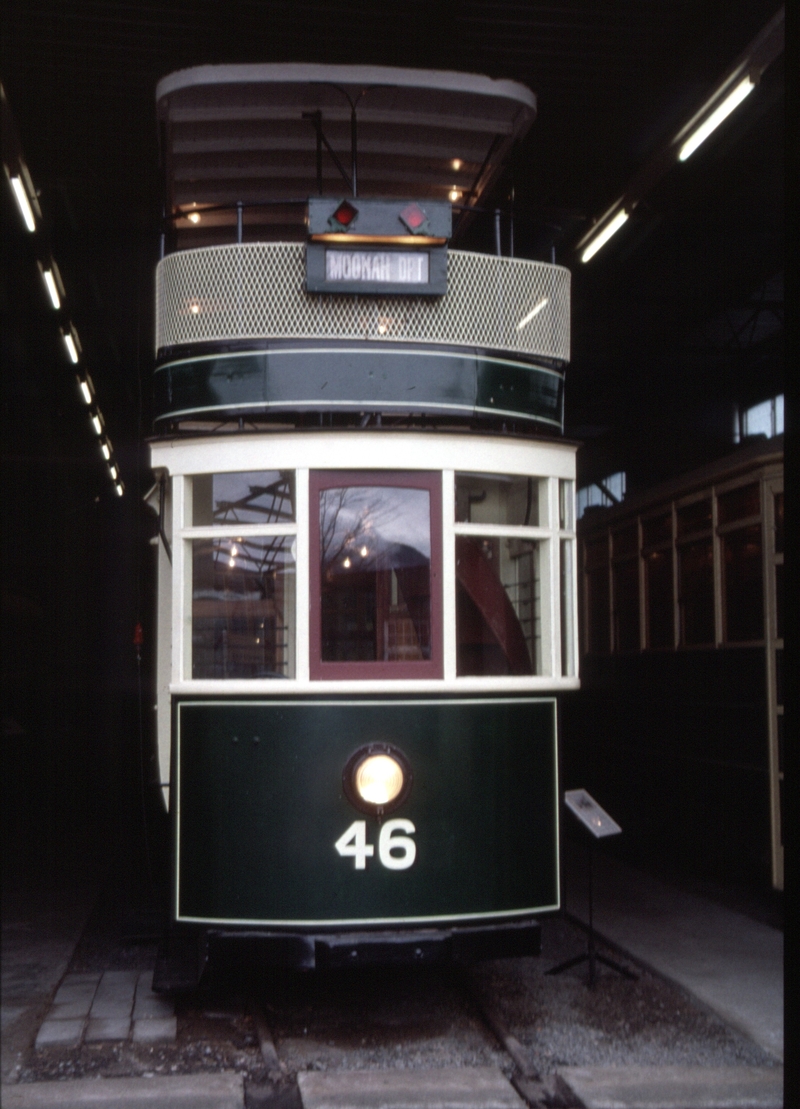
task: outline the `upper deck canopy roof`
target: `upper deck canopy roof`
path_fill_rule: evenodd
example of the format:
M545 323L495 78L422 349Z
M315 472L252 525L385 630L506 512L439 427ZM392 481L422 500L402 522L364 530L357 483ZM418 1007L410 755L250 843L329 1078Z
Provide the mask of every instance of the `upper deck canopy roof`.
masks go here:
M351 175L351 104L356 104L358 196L451 199L452 190L458 190L457 203L473 207L499 173L514 141L525 135L536 115L536 100L531 90L516 82L453 72L386 67L296 64L199 66L174 73L159 81L156 95L164 149L168 213L175 214L186 209L306 198L319 193L316 126L304 113L320 112L323 134L347 174ZM322 194L347 196L351 190L328 150L322 147Z

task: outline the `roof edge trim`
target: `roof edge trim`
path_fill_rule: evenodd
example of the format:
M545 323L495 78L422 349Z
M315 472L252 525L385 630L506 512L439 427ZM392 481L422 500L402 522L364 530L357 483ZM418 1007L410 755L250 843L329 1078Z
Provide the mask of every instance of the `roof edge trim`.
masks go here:
M156 86L156 102L179 90L199 85L249 83L308 83L375 85L432 89L499 97L516 101L536 114L537 106L535 94L523 84L507 79L495 79L483 75L458 72L383 66L358 66L293 63L261 63L255 64L207 65L192 67L174 72L161 79Z

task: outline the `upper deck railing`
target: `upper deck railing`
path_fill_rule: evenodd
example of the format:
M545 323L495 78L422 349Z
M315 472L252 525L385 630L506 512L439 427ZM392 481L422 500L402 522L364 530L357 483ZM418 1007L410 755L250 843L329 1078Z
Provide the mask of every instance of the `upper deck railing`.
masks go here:
M570 272L563 267L534 261L451 250L448 256L448 291L443 297L358 295L354 296L308 293L305 288L305 243L240 243L181 251L162 258L156 273L156 347L159 354L197 344L277 339L318 340L361 340L466 346L568 362L570 351Z

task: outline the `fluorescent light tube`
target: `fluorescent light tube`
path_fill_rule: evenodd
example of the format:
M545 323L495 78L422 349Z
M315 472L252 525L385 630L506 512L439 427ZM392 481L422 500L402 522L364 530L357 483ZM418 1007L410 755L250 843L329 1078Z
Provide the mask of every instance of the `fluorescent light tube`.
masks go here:
M735 109L756 86L749 76L740 82L717 108L697 129L682 146L678 156L680 161L685 161Z
M92 401L92 393L88 381L79 378L79 385L83 399L87 405L91 405Z
M109 446L107 442L103 441L101 444L101 450L105 460L110 462L111 455L111 451Z
M91 417L92 424L98 436L102 435L102 426L100 418L97 414L93 414Z
M26 190L20 176L11 176L10 180L17 202L19 208L26 226L30 232L34 232L36 228L34 216Z
M124 487L122 483L118 481L115 485L115 489L118 496L123 496L124 491Z
M589 261L608 241L628 219L628 214L624 209L619 211L609 223L600 231L596 237L592 239L581 254L581 261L585 263Z
M116 465L112 464L109 467L111 477L115 481L117 481L119 474Z
M42 271L44 281L54 309L58 310L61 305L60 299L55 279L52 270L48 269Z
M549 298L543 297L525 317L518 322L517 326L517 330L521 330L537 316L546 306L549 302Z
M79 356L76 344L71 333L62 332L64 342L71 360L76 365L79 361Z

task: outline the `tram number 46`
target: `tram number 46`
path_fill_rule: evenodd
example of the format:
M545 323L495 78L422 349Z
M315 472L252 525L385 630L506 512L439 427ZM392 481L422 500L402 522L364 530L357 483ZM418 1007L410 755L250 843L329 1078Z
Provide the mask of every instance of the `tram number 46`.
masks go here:
M415 832L415 825L407 819L394 819L386 822L381 828L378 840L378 857L383 866L392 870L402 870L411 867L416 858L416 843L408 837ZM353 822L337 841L334 846L340 856L355 858L355 869L366 870L366 859L374 856L374 846L366 842L366 821L358 820Z

